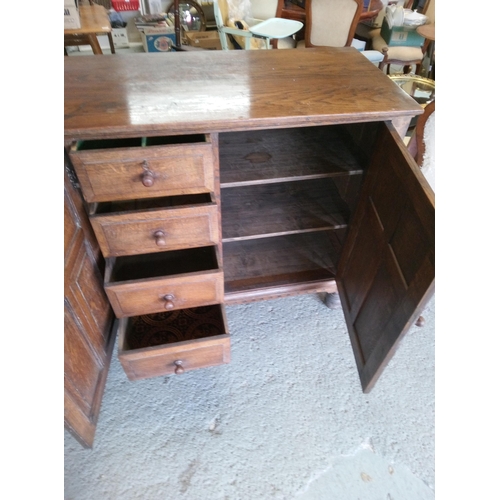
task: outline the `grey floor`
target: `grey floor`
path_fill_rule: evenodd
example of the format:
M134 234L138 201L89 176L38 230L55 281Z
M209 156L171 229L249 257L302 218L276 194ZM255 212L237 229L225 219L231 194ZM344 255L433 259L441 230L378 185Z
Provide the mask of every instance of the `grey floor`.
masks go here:
M412 327L371 393L362 393L342 311L326 308L318 294L226 307L232 342L232 359L230 364L173 376L129 382L114 352L93 449L85 451L65 430L65 500L161 500L166 499L214 500L281 499L314 500L434 500L434 298L425 309L426 324L422 327Z

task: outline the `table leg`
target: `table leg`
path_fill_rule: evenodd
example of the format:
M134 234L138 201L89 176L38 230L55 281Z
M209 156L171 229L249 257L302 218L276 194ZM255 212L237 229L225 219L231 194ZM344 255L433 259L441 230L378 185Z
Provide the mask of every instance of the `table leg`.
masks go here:
M94 54L98 55L102 55L103 53L102 51L99 43L96 34L89 34L88 36L89 42Z
M112 33L109 32L107 35L108 35L108 38L111 51L112 54L115 54L115 49L113 40Z

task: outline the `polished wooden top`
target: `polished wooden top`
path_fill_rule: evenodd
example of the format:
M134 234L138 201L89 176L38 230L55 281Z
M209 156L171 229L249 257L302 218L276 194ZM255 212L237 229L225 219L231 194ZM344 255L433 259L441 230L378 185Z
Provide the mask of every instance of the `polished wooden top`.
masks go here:
M64 35L81 34L104 33L111 32L111 26L106 9L101 5L95 4L93 5L81 5L79 9L80 14L81 28L77 29L64 29Z
M288 127L387 120L397 117L411 117L422 113L423 109L410 97L356 49L350 48L314 48L299 50L224 51L197 51L119 55L92 58L86 57L65 57L65 134L67 139L137 134L179 134Z
M433 24L428 24L417 27L417 33L429 40L434 41L435 39L435 25Z

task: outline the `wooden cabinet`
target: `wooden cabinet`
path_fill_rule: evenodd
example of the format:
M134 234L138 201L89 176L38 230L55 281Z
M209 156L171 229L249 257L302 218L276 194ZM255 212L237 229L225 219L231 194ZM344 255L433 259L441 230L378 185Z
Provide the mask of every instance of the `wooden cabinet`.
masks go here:
M112 308L117 319L118 355L128 377L132 380L212 366L230 361L230 340L224 308L228 304L313 292L339 292L364 391L370 390L403 334L415 321L434 287L434 195L406 149L393 123L401 127L423 110L355 49L276 51L189 52L170 55L168 67L159 66L151 55L104 58L72 58L65 64L65 145L80 183L88 215L106 262L102 283L108 300L97 309ZM94 82L81 87L81 78L90 72ZM67 363L78 368L74 353L68 350ZM76 333L69 326L67 333L70 346ZM85 389L92 394L90 381Z

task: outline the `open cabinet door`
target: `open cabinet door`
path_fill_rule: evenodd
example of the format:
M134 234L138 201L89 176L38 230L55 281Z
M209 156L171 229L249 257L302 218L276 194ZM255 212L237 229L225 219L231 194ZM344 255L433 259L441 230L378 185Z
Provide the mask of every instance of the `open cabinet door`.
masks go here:
M64 184L64 256L65 260L64 275L64 416L65 426L84 447L92 447L100 407L114 344L114 332L112 328L114 317L102 285L102 275L100 268L102 259L85 212L80 195L70 178L70 170L66 169Z
M435 260L435 222L434 193L391 124L380 123L376 144L361 191L359 200L339 263L337 283L364 393L369 392L406 332L415 322L434 290Z

